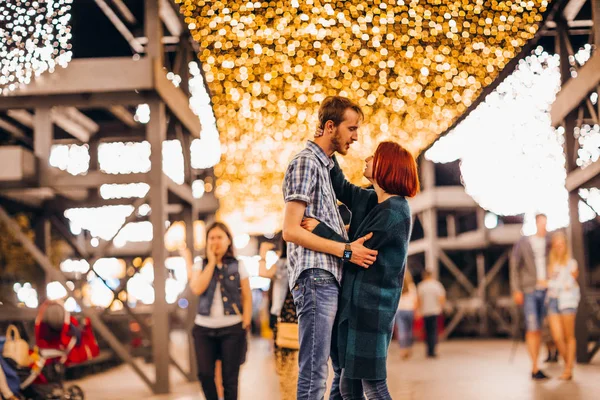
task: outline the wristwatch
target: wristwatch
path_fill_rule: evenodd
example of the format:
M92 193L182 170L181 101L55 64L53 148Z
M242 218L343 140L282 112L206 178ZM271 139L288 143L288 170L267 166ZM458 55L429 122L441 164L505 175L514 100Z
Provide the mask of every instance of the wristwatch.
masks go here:
M352 256L352 252L350 243L346 243L345 248L343 254L342 260L345 261L350 261L350 260Z

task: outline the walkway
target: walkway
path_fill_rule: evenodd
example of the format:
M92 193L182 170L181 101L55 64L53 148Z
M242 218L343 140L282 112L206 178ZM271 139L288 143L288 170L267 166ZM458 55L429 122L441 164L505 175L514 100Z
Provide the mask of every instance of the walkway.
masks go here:
M389 384L392 395L395 400L555 400L597 400L600 392L600 357L596 357L593 364L576 366L574 381L564 382L555 379L542 383L534 383L529 378L528 372L529 364L524 344L519 344L514 361L510 364L509 359L512 342L499 340L487 341L455 341L444 343L440 346L438 359L432 360L424 358L424 348L422 344L415 345L415 357L406 363L400 360L396 343L392 344L389 365ZM152 396L128 366L123 365L106 372L85 378L77 383L86 391L86 398L97 400L137 399L156 400L203 400L198 384L185 382L176 370L172 370L172 395ZM280 395L268 341L257 339L251 343L248 361L242 371L240 400L278 400ZM550 375L556 377L560 375L561 368L558 364L544 368Z

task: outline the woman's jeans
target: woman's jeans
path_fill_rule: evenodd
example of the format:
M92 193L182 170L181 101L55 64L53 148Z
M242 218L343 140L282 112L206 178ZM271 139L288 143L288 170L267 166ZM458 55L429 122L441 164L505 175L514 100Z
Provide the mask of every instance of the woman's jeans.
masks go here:
M238 380L240 367L245 357L246 347L246 330L242 328L242 323L222 328L208 328L195 325L192 332L194 339L197 363L198 376L202 389L207 400L218 400L218 396L215 381L215 365L218 358L222 361L222 374L225 400L238 400Z
M365 395L367 400L392 400L387 385L386 379L378 380L371 380L349 379L344 376L344 372L342 375L340 387L342 396L344 400L361 400L365 399Z
M398 332L400 347L404 349L412 347L413 343L413 330L414 312L411 310L398 310L396 316L396 321Z

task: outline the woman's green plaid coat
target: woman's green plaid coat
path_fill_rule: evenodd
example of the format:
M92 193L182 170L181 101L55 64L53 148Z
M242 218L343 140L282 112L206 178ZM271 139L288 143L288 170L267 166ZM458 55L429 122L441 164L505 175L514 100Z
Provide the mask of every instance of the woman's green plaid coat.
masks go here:
M352 213L349 235L352 241L373 232L373 237L365 243L366 247L378 250L377 260L370 268L366 269L347 262L344 266L344 271L333 344L337 349L338 362L346 377L352 379L380 380L387 377L386 362L389 345L392 337L394 319L401 293L407 256L407 251L412 225L409 205L404 197L394 196L379 204L374 190L363 189L347 182L336 160L335 165L331 172L332 182L338 200L344 203ZM345 241L322 222L312 233L339 241ZM336 355L334 346L332 354Z

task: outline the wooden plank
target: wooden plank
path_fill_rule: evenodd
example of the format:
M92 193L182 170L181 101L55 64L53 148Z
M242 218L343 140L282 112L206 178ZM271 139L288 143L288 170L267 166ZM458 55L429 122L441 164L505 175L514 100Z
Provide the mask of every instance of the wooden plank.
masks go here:
M444 251L440 250L438 253L440 260L455 277L457 280L466 290L471 295L476 292L476 288L474 286L465 276Z
M189 99L181 89L174 86L172 82L167 79L166 73L163 69L159 61L155 60L154 65L154 85L157 92L161 98L169 108L172 113L174 114L193 137L200 138L201 124L199 118L191 110L189 106Z
M444 331L440 337L440 341L442 341L446 340L449 336L456 328L463 318L466 312L466 308L459 308L457 312L454 316L450 323L447 325Z
M166 137L166 114L165 105L159 100L153 100L149 105L152 117L147 126L147 138L151 147L150 159L152 167L150 173L150 188L149 195L152 212L150 218L153 229L152 256L153 262L155 299L152 317L153 321L152 338L153 359L155 367L155 375L156 379L155 392L161 394L170 392L168 360L169 354L169 330L168 307L166 301L166 276L165 260L167 255L165 245L165 222L167 217L165 207L168 195L167 184L167 178L162 169L163 158L162 151L162 145ZM156 14L152 18L158 18L158 0L146 0L146 8L151 7L156 8Z
M478 207L478 205L472 197L467 194L462 186L447 186L445 187L435 187L431 189L425 190L413 198L408 200L413 214L417 214L423 211L431 208L446 209L453 209Z
M193 197L193 193L191 187L187 184L183 184L179 185L167 176L165 174L164 178L167 184L167 187L169 191L176 195L182 200L189 204L194 204L197 200Z
M134 51L138 53L144 53L144 47L136 40L134 36L124 23L123 23L112 9L108 5L104 0L94 0L98 6L113 24L129 44Z
M563 86L551 108L551 118L552 126L556 127L560 125L570 112L580 105L593 90L597 87L600 82L600 52L595 52L588 61L578 72L578 77L569 79Z
M28 85L5 96L0 97L0 104L7 99L24 96L39 96L78 93L104 93L118 91L152 90L153 86L152 67L150 58L142 58L136 61L129 57L116 57L112 58L92 58L76 59L70 62L68 68L60 68L51 74L45 74L35 80Z
M65 94L39 95L30 95L0 96L0 110L20 109L25 108L30 109L44 107L53 107L58 105L67 106L73 106L80 109L93 108L104 108L114 104L136 106L147 102L156 95L148 90L126 89L122 91L118 90L114 90L106 93L89 93L77 92ZM57 93L61 90L54 88L52 90Z
M600 160L596 160L595 162L591 164L584 168L578 168L570 172L567 176L565 186L569 192L577 191L579 188L583 187L594 179L600 177Z
M147 182L149 178L147 173L117 174L108 174L98 171L91 171L84 175L78 175L74 176L61 171L61 173L55 173L52 179L52 187L57 188L69 188L73 187L80 188L93 188L98 187L103 184L110 184L114 183L118 184L133 183Z
M587 0L569 0L565 7L564 6L563 14L566 20L568 21L572 21L576 18L582 7L583 7ZM594 1L596 0L592 0L592 2Z
M31 138L27 136L23 130L9 122L5 120L0 118L0 129L2 129L9 133L12 137L30 146L33 146L33 142Z
M125 106L116 105L108 107L109 112L113 115L119 120L129 127L134 128L140 125L139 124L134 118L131 112L124 107Z
M159 13L160 17L171 34L177 37L181 36L183 32L183 28L179 13L173 8L171 1L167 0L160 0L160 8Z
M131 11L129 9L126 4L123 3L123 0L112 0L112 2L123 17L129 24L134 25L138 22L137 21L135 17Z

